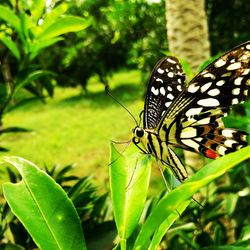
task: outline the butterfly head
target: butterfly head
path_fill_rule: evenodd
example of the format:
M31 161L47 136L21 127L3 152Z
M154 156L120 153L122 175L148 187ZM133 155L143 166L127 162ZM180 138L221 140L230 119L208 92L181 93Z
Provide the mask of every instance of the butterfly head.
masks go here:
M133 142L136 144L140 143L142 139L145 135L145 130L142 128L138 126L136 126L133 130Z

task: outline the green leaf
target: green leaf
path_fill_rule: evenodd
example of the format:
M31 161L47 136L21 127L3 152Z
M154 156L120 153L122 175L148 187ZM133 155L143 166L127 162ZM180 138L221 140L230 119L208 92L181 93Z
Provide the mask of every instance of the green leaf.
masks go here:
M75 209L71 201L67 196L63 189L49 176L38 168L32 163L19 157L4 157L3 162L13 165L19 172L22 177L22 181L16 184L10 183L5 183L3 186L4 195L12 211L22 223L28 231L39 248L39 249L64 250L86 249L84 238L79 218Z
M29 54L30 60L32 60L38 55L41 50L54 44L58 42L59 41L61 41L65 39L61 37L57 37L55 38L54 38L46 40L37 41L35 40L32 45L31 43L30 52L30 56Z
M31 7L30 5L30 10L32 18L34 23L38 23L39 19L42 17L45 7L46 9L45 3L47 2L38 0L32 0L34 1L30 1Z
M11 27L15 28L18 33L20 33L21 28L20 27L20 20L18 16L10 9L9 8L2 5L0 5L0 19L1 19L7 22Z
M0 135L4 133L8 133L23 132L30 132L31 130L25 128L19 127L8 127L0 130Z
M150 250L157 249L162 239L166 233L167 231L172 225L179 217L179 215L183 213L186 208L190 203L190 201L184 201L177 207L176 211L172 212L161 224L157 230L154 234L153 239L152 239L148 248Z
M36 80L40 78L41 77L49 75L53 75L54 74L50 71L44 70L38 70L34 71L28 74L24 80L21 80L17 82L15 89L15 94L22 88L27 85L31 83L31 82Z
M1 250L25 250L25 248L23 248L23 247L16 244L9 244L11 243L3 244L1 242L0 249Z
M52 24L61 16L68 10L68 4L66 3L61 3L59 4L49 12L45 15L42 25L40 26L42 30L44 30L46 29Z
M2 83L0 83L0 98L2 105L8 98L8 86L6 84Z
M40 40L44 40L54 38L63 34L70 32L76 32L82 30L86 28L90 25L90 20L86 20L86 19L74 16L65 16L58 19L54 22L45 30L39 35L38 39Z
M215 246L200 248L203 250L244 250L248 249L246 247L238 246L231 246L227 245L225 246Z
M128 239L136 227L140 218L146 199L150 176L151 171L150 162L147 156L135 154L135 147L129 147L131 148L126 150L132 150L126 153L126 158L122 155L118 153L111 143L111 157L110 176L111 194L113 205L115 220L119 235L122 241Z
M10 51L17 59L18 60L20 60L20 53L16 43L11 40L12 39L6 36L2 33L0 33L0 41L4 42L3 43Z
M222 175L228 170L246 159L250 158L250 145L236 152L229 154L218 159L208 164L200 170L189 179L185 181L182 185L177 188L173 190L162 198L149 216L142 228L135 242L134 249L145 249L150 242L151 238L160 226L163 221L185 201L191 198L201 188L206 185L213 180Z

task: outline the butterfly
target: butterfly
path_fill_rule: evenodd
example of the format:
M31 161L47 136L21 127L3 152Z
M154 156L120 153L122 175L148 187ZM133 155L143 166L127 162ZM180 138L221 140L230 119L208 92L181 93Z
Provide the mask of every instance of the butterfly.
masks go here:
M145 153L153 156L164 165L169 166L174 174L181 183L187 178L187 172L185 167L173 149L176 147L199 153L208 158L215 159L228 153L233 152L247 145L246 137L248 136L246 132L231 128L225 128L222 119L230 111L230 107L246 100L250 86L250 40L232 49L210 64L193 78L186 86L185 83L185 75L181 65L177 58L170 56L164 58L157 63L153 70L148 84L143 113L143 127L137 126L133 129L133 143Z

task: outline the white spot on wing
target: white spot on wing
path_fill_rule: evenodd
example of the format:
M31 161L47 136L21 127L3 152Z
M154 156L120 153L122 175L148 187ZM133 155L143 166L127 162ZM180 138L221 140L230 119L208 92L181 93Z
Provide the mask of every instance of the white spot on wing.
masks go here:
M155 89L153 85L151 88L152 93L157 96L159 93L159 89Z
M218 152L220 155L224 155L226 150L227 150L227 148L223 146L218 146Z
M170 92L167 96L168 99L173 100L174 98L174 97Z
M226 137L231 138L233 137L234 131L230 129L223 129L222 131L222 135Z
M245 69L242 74L243 75L247 75L248 73L249 75L250 69Z
M183 141L181 142L188 146L195 149L197 151L199 151L199 144L194 141L190 139L184 139L180 141Z
M225 80L221 80L215 83L217 84L215 85L219 86L223 86L225 84Z
M182 86L181 85L177 85L177 89L178 91L182 91Z
M200 137L199 137L194 139L197 141L200 142L204 139Z
M157 71L158 73L163 74L164 72L164 70L160 68L158 68Z
M220 76L223 77L228 77L232 75L232 72L229 72L225 73L222 75Z
M212 120L208 117L206 118L204 118L198 121L198 124L203 125L209 124L211 121Z
M242 82L243 77L239 77L235 79L234 84L237 85L241 85L241 80Z
M230 147L232 147L233 144L238 143L236 141L231 139L228 139L224 142L225 146Z
M170 86L168 86L167 89L168 91L172 91L172 87Z
M232 90L232 94L235 95L239 95L240 93L240 88L236 88Z
M174 76L173 72L169 72L168 75L168 77L172 78Z
M166 93L166 92L164 87L162 87L160 88L160 92L164 97Z
M240 68L241 67L241 63L239 62L234 63L230 64L227 68L227 70L235 70Z
M219 95L220 91L219 89L213 89L209 91L208 90L208 95L212 96L216 96Z
M224 59L219 59L219 60L215 62L214 66L217 68L221 67L226 64L226 61L222 60Z
M211 73L207 73L203 75L204 78L208 78L209 76L209 78L214 79L216 78L215 75L214 75Z
M201 107L199 108L192 108L188 110L185 114L185 115L189 117L190 116L201 114L199 113L201 112L203 108Z
M212 84L212 82L209 82L207 83L202 86L201 87L201 91L202 93L206 91L208 89L209 89Z
M189 85L187 91L191 93L193 93L197 92L200 87L201 86L196 86L195 84L191 84L190 87Z
M213 98L208 98L204 99L200 99L197 103L199 105L206 107L212 107L219 106L220 104L218 100Z
M172 102L166 102L165 105L167 107L169 107L170 106Z
M197 136L197 131L196 129L191 127L186 127L188 128L183 129L181 132L180 138L192 138Z
M248 44L247 46L246 44L246 49L250 50L250 44Z
M177 79L178 83L180 83L181 85L182 82L180 78Z
M232 104L238 104L239 102L240 101L236 98L235 98L233 99L232 100Z
M171 58L167 58L167 61L173 64L176 64L176 61L172 60Z
M159 78L157 78L156 81L161 81L159 82L163 83L163 80Z

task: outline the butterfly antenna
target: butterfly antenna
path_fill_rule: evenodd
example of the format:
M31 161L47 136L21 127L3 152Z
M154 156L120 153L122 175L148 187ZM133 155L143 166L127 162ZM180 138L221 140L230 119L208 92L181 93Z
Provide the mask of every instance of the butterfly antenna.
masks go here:
M121 103L112 95L110 91L109 86L106 86L105 88L105 92L116 102L122 107L126 110L133 119L135 122L138 127L139 125L137 121L131 112Z

